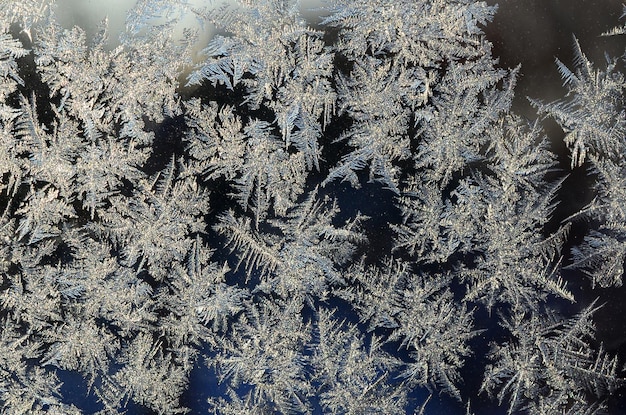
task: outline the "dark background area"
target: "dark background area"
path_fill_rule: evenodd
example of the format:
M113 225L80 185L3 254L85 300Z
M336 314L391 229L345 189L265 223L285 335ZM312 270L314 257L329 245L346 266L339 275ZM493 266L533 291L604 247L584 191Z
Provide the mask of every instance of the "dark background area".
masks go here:
M574 36L579 40L582 49L586 56L600 68L605 66L605 52L612 57L617 57L624 53L624 36L600 37L601 34L616 26L624 24L624 20L619 19L623 10L623 2L619 0L486 0L489 5L498 4L498 10L494 19L485 29L488 39L494 44L493 55L500 58L500 64L506 68L512 68L521 63L521 74L515 91L514 111L531 119L535 118L535 112L528 103L526 96L549 101L562 97L565 90L555 64L556 57L572 69Z

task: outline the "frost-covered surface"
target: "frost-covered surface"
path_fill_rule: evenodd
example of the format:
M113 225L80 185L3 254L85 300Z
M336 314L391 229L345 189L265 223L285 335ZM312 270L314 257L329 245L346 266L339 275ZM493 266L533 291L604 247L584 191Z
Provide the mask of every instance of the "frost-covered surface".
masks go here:
M292 1L242 1L239 7L192 9L174 0L141 0L131 12L120 46L108 50L106 21L92 40L78 27L68 30L55 23L53 3L45 0L0 0L0 356L0 409L6 414L184 413L192 391L201 391L206 411L222 414L379 414L430 413L429 394L445 396L462 412L472 413L473 402L489 400L509 414L601 414L610 409L605 400L623 392L623 367L596 341L593 317L599 303L563 307L578 300L560 270L582 270L600 287L621 286L626 243L626 191L624 85L620 58L598 70L578 48L574 67L556 62L569 93L561 102L532 104L563 127L573 169L589 168L596 196L591 204L556 227L552 217L566 172L561 172L540 123L529 123L510 111L518 69L499 68L483 31L497 9L472 0L330 0L318 30L309 27ZM220 30L183 84L200 86L193 92L180 94L181 73L192 65L193 33L174 41L172 27L184 13L192 13ZM587 234L569 251L571 222L585 217L589 223ZM465 388L464 367L481 361L478 389ZM75 379L83 397L68 392L61 380ZM193 384L199 370L209 374L207 384ZM372 206L353 203L368 198Z

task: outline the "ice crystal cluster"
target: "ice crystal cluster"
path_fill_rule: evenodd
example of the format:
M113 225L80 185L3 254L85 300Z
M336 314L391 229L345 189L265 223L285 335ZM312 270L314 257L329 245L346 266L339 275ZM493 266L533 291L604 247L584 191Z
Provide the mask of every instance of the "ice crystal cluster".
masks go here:
M91 38L80 27L64 28L56 22L53 0L0 0L0 412L7 414L197 413L188 404L200 390L208 414L433 414L430 401L447 398L464 413L475 413L476 401L488 401L508 414L602 414L610 410L609 399L623 389L624 367L595 340L594 315L601 303L580 304L560 271L568 268L588 275L593 286L621 286L626 245L626 123L622 58L610 59L607 67L596 68L578 47L573 67L556 62L568 92L561 102L533 101L540 117L551 117L563 128L573 170L586 168L593 183L594 201L568 219L552 218L567 171L560 170L540 121L530 122L512 113L511 106L518 69L500 68L483 31L497 9L474 0L328 0L315 27L303 19L298 2L287 0L241 0L239 4L194 8L178 0L139 0L130 13L118 47L109 48L106 21ZM172 28L187 13L219 30L194 62L192 30L175 39ZM573 244L568 229L579 220L587 220L587 233ZM79 399L62 384L78 377ZM206 385L193 383L198 371L208 373ZM499 325L478 324L479 313ZM480 381L472 390L468 374ZM618 35L626 30L618 27L606 34Z

